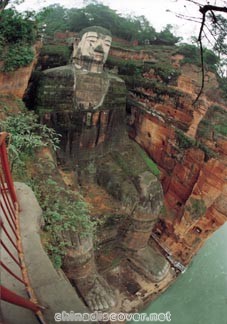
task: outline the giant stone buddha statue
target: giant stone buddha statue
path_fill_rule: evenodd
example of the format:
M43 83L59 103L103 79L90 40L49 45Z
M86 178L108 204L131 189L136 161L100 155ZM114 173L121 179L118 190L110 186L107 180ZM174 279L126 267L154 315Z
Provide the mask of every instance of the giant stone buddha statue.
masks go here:
M98 157L103 154L112 149L112 146L119 141L125 129L125 116L126 90L124 81L115 75L103 71L103 66L107 58L111 42L111 35L109 31L101 27L93 27L85 28L80 34L81 42L74 42L73 59L73 64L50 69L44 71L40 80L38 88L36 107L44 122L52 126L56 131L62 135L59 154L59 158L63 163L67 163L71 162L71 167L92 159L94 156Z
M126 136L125 114L126 100L126 90L124 81L117 76L103 71L103 66L107 58L112 39L109 31L101 27L94 26L84 29L80 34L80 41L75 41L73 51L72 64L46 70L42 74L38 87L36 107L43 121L51 126L62 135L58 157L61 163L66 165L74 170L81 169L93 159L100 160L96 175L99 179L99 184L118 198L118 194L112 187L121 181L122 175L118 167L110 169L111 162L105 163L105 157L111 150L118 150ZM123 250L135 269L149 279L157 282L161 280L167 275L169 268L168 262L148 244L151 231L161 207L159 203L162 199L162 189L156 177L144 167L140 169L140 174L132 179L124 174L124 183L121 187L122 195L126 197L129 205L134 205L131 215L131 224L126 230L121 240ZM64 269L68 277L77 288L87 305L93 310L109 310L116 305L116 292L109 286L107 282L97 271L94 255L92 238L84 238L73 233L71 239L72 246L68 250L64 264ZM138 158L137 153L133 151L129 164ZM104 171L107 177L101 176Z

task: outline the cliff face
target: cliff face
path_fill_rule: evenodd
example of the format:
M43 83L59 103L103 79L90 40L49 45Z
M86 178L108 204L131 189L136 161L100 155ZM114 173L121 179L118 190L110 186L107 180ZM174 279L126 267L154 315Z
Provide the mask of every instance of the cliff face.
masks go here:
M166 95L162 94L161 103L157 101L158 94L151 88L136 87L130 96L129 103L131 111L130 120L130 137L142 146L161 169L161 179L165 197L166 209L153 231L154 235L158 240L160 245L166 249L171 256L185 265L189 263L192 257L198 250L209 236L227 220L226 195L226 174L227 170L226 155L227 139L226 126L226 108L220 98L215 99L210 89L219 88L215 75L210 72L206 74L206 85L204 89L204 94L194 106L192 105L200 85L200 74L197 67L187 64L182 67L181 74L178 78L176 86L167 88ZM151 74L147 73L143 76L152 80L152 70ZM169 88L176 89L176 93L168 94Z
M134 87L129 98L128 105L130 109L129 126L129 136L137 142L157 164L161 172L160 178L165 196L166 208L153 231L159 238L159 243L165 247L173 256L184 264L188 264L192 256L209 236L226 221L226 210L225 206L226 190L226 156L227 152L226 127L226 108L225 103L221 98L220 93L215 75L210 72L206 72L204 94L193 107L192 104L200 87L201 77L199 68L190 64L181 65L183 55L175 54L175 50L168 47L160 49L153 48L152 51L112 47L110 53L110 57L141 62L148 61L153 64L168 57L173 68L180 69L180 76L169 86L165 86L153 67L143 75L143 80L158 82L161 88L141 82ZM118 132L117 125L123 126L124 120L124 88L117 78L108 79L101 85L98 75L94 79L93 88L86 88L86 84L90 84L89 75L82 75L75 80L73 76L69 77L64 71L56 78L46 74L40 82L40 93L36 102L39 112L46 123L52 126L63 135L61 144L63 155L68 159L73 159L80 154L82 159L86 158L86 151L82 147L93 149L100 146L103 151L102 143L107 142L107 152L111 141ZM10 73L0 73L0 94L9 94L22 98L28 83L35 61L29 66ZM80 99L79 106L86 109L86 113L78 120L73 117L75 102L72 101L75 81L77 88L77 95ZM45 86L52 87L55 94L53 98L45 95ZM95 106L97 102L102 102L102 108L91 113L89 108ZM118 101L118 108L113 115L111 107L113 101L115 106ZM106 85L111 85L108 95L104 95ZM53 114L50 108L54 104L57 108ZM97 96L100 92L105 100ZM70 82L64 82L66 76ZM118 138L122 135L119 131ZM38 43L36 50L40 47Z
M162 78L156 72L155 67L144 73L142 81L137 82L129 96L128 105L130 111L129 122L129 136L141 146L157 164L161 172L160 178L165 196L166 208L163 212L153 231L162 246L172 254L175 259L187 265L192 257L210 235L226 221L226 214L224 206L226 185L225 174L226 167L225 160L227 145L224 122L226 114L225 102L222 100L215 75L206 71L204 93L196 104L192 105L200 88L201 80L200 69L192 64L181 65L183 55L175 54L176 50L170 47L148 50L136 50L124 48L112 47L109 55L114 59L134 60L138 62L147 61L154 65L168 59L173 68L181 71L175 80L169 79L169 86L164 85ZM70 157L70 152L83 152L83 146L93 148L102 142L108 134L114 135L114 129L116 125L110 129L108 126L109 114L112 99L107 100L106 111L98 111L80 123L80 142L75 148L75 141L71 135L75 131L69 127L72 123L72 117L68 118L64 107L54 115L48 112L48 103L41 104L45 109L44 118L51 120L52 126L61 128L60 133L65 133L63 146L66 156ZM98 78L92 89L85 89L87 81L82 78L77 83L77 92L82 104L87 107L89 116L89 106L95 106L94 100L99 101L96 97L100 91L94 91L99 85ZM61 96L61 88L58 97L52 99L48 96L47 101L56 102L58 107L64 97L64 105L69 97ZM115 104L117 97L121 102L121 94L116 93L114 100ZM45 101L43 89L42 90L41 101ZM117 123L123 118L116 118ZM213 108L216 104L220 108ZM57 80L52 80L55 85ZM116 88L116 84L111 88ZM94 140L89 140L90 136Z
M37 58L39 50L41 46L41 42L37 42L35 46L34 45L34 50L36 54L36 56L32 63L29 65L18 69L12 72L0 72L0 94L3 95L11 95L19 98L22 99L24 95L26 88L27 90L29 80L31 76L31 74L37 61Z
M206 239L227 220L227 176L226 157L227 151L226 108L222 99L214 97L213 90L219 87L213 73L207 73L205 93L196 104L192 105L198 91L201 77L196 67L187 64L180 68L181 55L173 55L172 50L168 48L163 51L165 56L169 56L172 66L181 70L181 74L174 80L170 81L171 86L166 86L153 68L146 72L130 92L128 103L128 116L129 136L140 145L157 164L161 172L160 177L162 187L150 168L150 163L135 143L125 136L125 83L115 75L76 72L68 66L54 68L42 73L37 89L36 108L44 122L53 127L62 135L61 143L60 161L64 167L70 160L69 183L79 182L84 191L85 199L92 204L92 216L100 222L96 243L102 248L95 253L98 269L104 272L108 282L121 291L119 304L122 311L134 311L166 288L175 277L175 272L166 267L167 262L153 240L148 241L151 235L172 259L187 265ZM19 70L11 75L3 75L5 82L1 93L12 94L22 98L32 67ZM112 48L111 56L127 59L156 61L160 51L155 53ZM72 264L66 264L69 277L76 280L91 268L95 271L94 255L90 243L86 251L92 261L82 268L80 262L75 265L76 271L71 273ZM49 169L48 165L43 167L46 173L45 179L54 172L59 187L67 179L65 170L58 174L58 168ZM70 251L68 256L75 262L75 255ZM164 194L165 208L161 208L163 198L162 189ZM159 285L151 283L162 280ZM77 180L75 171L79 171ZM23 79L20 84L19 75ZM87 246L81 244L82 249Z

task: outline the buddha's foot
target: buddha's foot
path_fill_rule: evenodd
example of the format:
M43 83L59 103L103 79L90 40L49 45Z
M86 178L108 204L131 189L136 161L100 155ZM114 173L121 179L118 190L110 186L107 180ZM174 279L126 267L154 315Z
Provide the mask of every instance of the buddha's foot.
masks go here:
M116 304L116 297L114 292L109 286L107 282L102 277L98 275L96 278L92 287L88 292L84 298L87 304L92 311L105 311L109 310L115 306Z
M166 259L157 251L152 247L148 246L136 252L133 252L128 258L132 266L135 270L143 275L149 280L153 282L159 282L164 279L167 275L169 271L170 267L170 265Z

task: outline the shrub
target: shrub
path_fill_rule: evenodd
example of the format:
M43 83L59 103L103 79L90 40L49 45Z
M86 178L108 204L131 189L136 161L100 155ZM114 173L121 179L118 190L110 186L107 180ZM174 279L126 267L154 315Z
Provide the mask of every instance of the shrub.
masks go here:
M109 56L106 63L108 67L112 68L115 66L119 67L118 68L118 71L120 75L137 76L141 74L142 70L142 66L141 62L136 61L132 60L128 60L118 59Z
M217 130L217 133L219 133L224 136L227 136L227 125L221 124L219 125L215 125L214 128L216 132Z
M7 72L12 71L20 67L25 66L32 62L34 55L33 49L31 48L31 44L35 43L36 35L36 30L35 23L30 12L23 15L12 9L7 9L9 10L5 10L1 13L0 36L0 59L4 61L4 64L2 70Z
M66 189L60 185L50 177L40 177L35 180L28 182L34 191L43 211L44 224L43 229L46 236L46 242L45 247L55 267L60 268L61 267L63 258L66 252L67 247L71 246L70 236L69 233L74 233L73 235L87 236L93 234L96 223L91 221L89 215L89 210L88 205L79 194ZM42 165L39 162L39 167Z
M153 65L153 66L156 75L160 76L160 77L164 83L168 84L171 80L172 81L176 80L179 75L180 75L180 71L179 71L175 69L169 64L157 64Z
M150 170L155 176L159 176L160 174L160 170L159 170L157 165L148 155L140 146L136 146L138 152L146 164L147 166Z
M198 63L199 61L199 50L197 46L189 44L184 44L186 43L179 45L178 53L184 55L185 57L186 58L191 60L191 63Z
M189 203L189 204L186 208L187 211L190 212L192 219L198 219L205 214L207 209L204 201L201 199L190 198Z
M10 72L8 71L13 71L19 68L27 65L31 63L34 58L34 52L31 46L22 44L20 43L21 44L17 44L9 46L7 51L4 55L3 57L4 63L3 71Z
M11 163L11 168L12 170L14 165L19 169L24 165L26 160L34 154L35 150L48 145L52 146L53 149L56 150L59 141L58 136L54 130L38 123L38 116L31 112L29 113L21 113L15 116L10 116L3 121L3 120L0 121L0 125L1 129L11 134L11 139L9 147L9 156Z
M194 45L188 44L181 44L178 49L178 53L184 55L184 59L181 62L182 64L189 63L199 66L201 65L200 51L198 47ZM207 68L213 72L217 72L217 64L219 63L219 59L217 55L211 50L204 48L203 51L203 56L204 64Z
M1 18L0 33L7 43L13 43L22 42L30 44L34 43L36 36L36 31L34 21L31 20L29 14L26 16L24 16L16 11L12 9L6 9L8 10L4 10L1 14Z
M71 54L71 50L70 50L69 46L61 45L46 45L42 47L41 51L41 55L51 55L62 56L66 59L68 60L69 59Z
M209 160L211 158L217 157L217 154L211 149L204 144L197 140L191 138L184 134L185 133L178 129L175 130L175 131L177 143L179 147L180 148L186 150L193 147L200 149L205 153L205 161Z

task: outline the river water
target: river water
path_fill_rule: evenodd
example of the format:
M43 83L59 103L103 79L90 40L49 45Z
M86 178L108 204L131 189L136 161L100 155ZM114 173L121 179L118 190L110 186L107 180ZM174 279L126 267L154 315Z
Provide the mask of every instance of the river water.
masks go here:
M164 313L170 310L171 316L171 324L227 324L227 222L223 227L218 230L206 243L195 257L185 273L180 275L175 283L171 287L142 312L148 313ZM166 320L164 323L168 323Z

